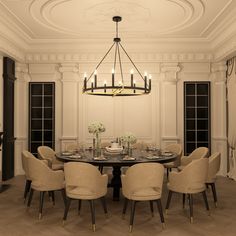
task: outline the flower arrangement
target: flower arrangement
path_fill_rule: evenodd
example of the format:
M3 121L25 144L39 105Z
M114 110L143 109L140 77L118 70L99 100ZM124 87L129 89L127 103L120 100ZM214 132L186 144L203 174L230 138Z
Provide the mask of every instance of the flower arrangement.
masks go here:
M124 135L120 137L121 142L128 143L128 144L132 144L136 143L137 139L132 133L128 133L124 134Z
M88 127L88 129L89 133L98 134L104 132L105 132L105 126L100 122L95 122L91 123Z

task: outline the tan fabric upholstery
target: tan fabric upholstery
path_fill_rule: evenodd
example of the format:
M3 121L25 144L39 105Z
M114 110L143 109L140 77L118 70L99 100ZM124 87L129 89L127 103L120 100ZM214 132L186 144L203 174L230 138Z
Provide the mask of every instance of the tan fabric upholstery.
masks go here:
M164 169L163 165L156 163L140 163L142 164L137 164L130 167L126 172L126 174L121 176L122 184L122 190L123 194L127 199L132 200L138 201L147 200L154 200L159 199L161 198L162 190L163 179L164 173Z
M29 157L28 162L29 175L32 181L31 186L34 190L41 191L50 191L59 190L64 188L64 174L62 170L53 171L52 169L51 169L41 161L36 158L30 158Z
M56 159L55 152L54 150L47 146L39 146L37 150L40 158L48 161L48 166L54 170L58 170L63 169L64 163Z
M180 172L171 172L169 176L169 182L167 185L169 189L170 190L174 192L194 194L195 193L203 192L206 188L205 184L207 176L208 170L209 162L208 158L200 158L202 159L192 161L189 165L188 165Z
M166 146L164 150L165 151L167 151L177 154L176 160L174 162L166 163L165 162L164 167L169 168L178 168L176 167L180 166L182 153L182 148L180 144L171 144L167 146Z
M209 149L205 147L198 147L200 148L196 148L189 156L182 156L181 159L181 166L178 167L179 170L181 170L186 166L192 162L194 160L196 160L202 158L207 157L209 152Z
M65 178L66 188L66 195L71 198L76 199L87 199L85 200L96 199L102 197L106 195L107 191L108 176L106 174L102 175L96 167L90 164L84 163L69 162L64 165Z
M217 152L213 154L209 157L209 167L206 183L214 183L216 179L216 175L220 168L221 156L222 155L218 152Z

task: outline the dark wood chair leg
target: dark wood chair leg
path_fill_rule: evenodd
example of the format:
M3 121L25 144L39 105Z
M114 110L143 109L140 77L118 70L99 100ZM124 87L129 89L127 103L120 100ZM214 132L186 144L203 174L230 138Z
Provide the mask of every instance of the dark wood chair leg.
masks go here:
M64 211L63 222L63 226L65 222L65 221L67 218L68 213L70 206L71 202L71 198L67 197L66 200L66 206Z
M66 194L65 189L61 189L62 198L63 198L64 205L66 208Z
M39 212L39 221L42 217L42 210L43 208L44 194L46 192L42 191L40 193L40 197Z
M81 208L82 204L82 200L80 198L78 201L78 214L80 215Z
M55 204L55 196L54 191L50 191L53 204L54 206Z
M101 201L104 211L105 214L107 215L108 214L106 201L105 197L101 197Z
M172 193L173 193L170 189L169 191L167 201L165 211L166 209L166 213L169 208L170 204L170 202L172 197Z
M33 197L34 189L31 188L30 190L30 194L28 200L27 207L30 207L31 203Z
M190 215L190 222L193 223L193 198L192 194L188 194L189 201Z
M207 191L203 191L202 193L205 204L206 208L209 214L209 210L210 211L208 202L206 192Z
M103 166L99 166L99 170L102 175L103 172Z
M123 219L126 213L127 207L129 200L130 199L125 198L124 200L124 204L122 214Z
M24 203L25 203L27 196L30 190L31 184L31 180L26 180L25 183L24 196Z
M183 210L185 208L185 204L186 194L183 193L183 203L182 201L183 205Z
M134 219L135 209L136 205L136 201L133 201L132 199L131 204L131 209L130 220L130 224L129 231L132 232Z
M91 210L92 224L92 228L95 233L96 228L95 221L95 211L94 200L89 200Z
M169 179L169 168L167 168L167 179Z
M165 226L164 217L162 208L161 199L157 199L159 200L156 200L159 213L162 225L163 229Z
M211 186L214 200L215 206L216 208L217 206L217 197L216 190L215 183L211 183Z
M153 205L153 201L149 201L150 205L150 208L151 212L153 218L154 216L154 212Z

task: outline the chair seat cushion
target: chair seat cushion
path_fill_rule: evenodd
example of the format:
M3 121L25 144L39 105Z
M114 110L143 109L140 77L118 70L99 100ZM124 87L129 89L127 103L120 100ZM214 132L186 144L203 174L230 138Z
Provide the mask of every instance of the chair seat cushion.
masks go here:
M58 164L52 164L52 170L63 170L64 168L64 164L62 163Z
M134 192L130 195L130 199L133 200L141 201L144 200L154 200L159 199L161 198L161 194L159 189L157 190L156 190L153 188L145 188L138 190Z
M105 195L107 193L98 193L92 192L89 188L75 187L67 187L66 190L66 195L71 198L76 199L83 199L87 200L100 198L101 197Z

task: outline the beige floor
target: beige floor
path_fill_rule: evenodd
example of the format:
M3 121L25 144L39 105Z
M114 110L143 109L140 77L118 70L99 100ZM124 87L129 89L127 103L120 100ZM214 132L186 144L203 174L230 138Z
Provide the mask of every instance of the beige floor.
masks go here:
M42 221L37 219L38 203L38 194L35 194L35 198L33 199L31 208L27 211L22 199L24 182L24 176L19 176L10 181L11 187L9 190L0 194L0 235L3 236L21 236L36 235L49 236L58 235L56 236L79 235L84 236L94 234L100 236L110 235L114 236L123 235L143 235L180 236L195 235L201 236L205 235L210 236L236 236L236 182L229 179L220 177L217 181L217 187L219 200L218 204L218 208L214 208L211 194L208 190L208 197L211 209L211 216L207 216L203 203L202 196L197 194L194 200L194 223L190 225L188 215L188 208L182 210L182 199L181 195L173 195L173 197L168 215L165 215L166 229L162 230L158 213L155 207L156 214L152 219L148 203L138 203L136 211L134 228L132 234L128 233L129 217L129 212L124 220L121 219L121 212L123 204L123 199L119 202L112 202L111 197L112 191L109 189L107 199L109 214L109 219L105 218L99 200L96 204L96 220L97 232L92 233L91 226L89 206L87 202L83 202L81 216L77 215L77 201L73 202L70 209L66 225L62 227L63 204L60 192L56 193L56 204L54 207L46 195ZM164 189L162 201L164 207L166 201L167 190Z

